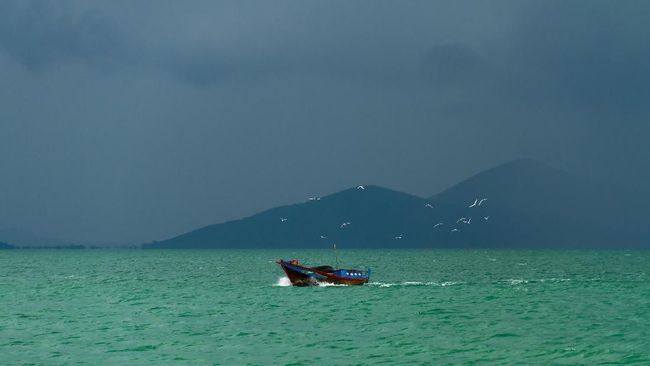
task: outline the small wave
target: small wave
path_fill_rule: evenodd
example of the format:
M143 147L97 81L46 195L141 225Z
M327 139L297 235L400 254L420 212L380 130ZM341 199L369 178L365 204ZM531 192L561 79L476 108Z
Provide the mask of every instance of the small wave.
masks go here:
M348 285L342 284L336 284L323 282L319 282L318 285L320 287L344 287Z
M541 283L548 282L553 283L570 281L572 279L566 278L544 278L540 279L532 279L528 280L524 279L510 279L500 280L496 282L501 283L513 285L517 285L540 282Z
M447 281L443 282L432 282L410 281L398 283L394 283L372 282L367 284L370 286L386 287L401 286L432 286L443 287L462 284L462 282Z
M388 287L391 287L398 284L390 283L372 282L367 283L368 287L369 286Z
M459 285L463 283L461 282L448 281L446 282L442 282L440 285L444 287L445 286Z
M283 287L287 287L292 285L290 280L288 277L284 276L285 277L279 277L277 281L274 285L275 286Z
M284 276L285 277L279 277L275 284L272 286L281 287L287 287L292 286L290 279L288 277ZM335 284L322 282L318 282L316 286L323 287L344 287L348 285L342 284Z
M539 282L562 282L571 281L571 279L569 278L549 278L547 279L540 279Z
M522 279L521 279L509 279L504 281L502 281L508 283L512 285L515 285L526 284L530 281Z
M58 275L53 275L52 278L56 280L64 280L62 281L71 280L82 280L86 279L86 276L82 275L70 274L71 275L60 274L56 274Z

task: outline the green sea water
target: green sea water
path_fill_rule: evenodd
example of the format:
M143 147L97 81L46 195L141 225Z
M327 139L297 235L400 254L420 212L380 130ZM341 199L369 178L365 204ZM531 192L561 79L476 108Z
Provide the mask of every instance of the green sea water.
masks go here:
M259 250L233 251L186 251L92 250L14 251L0 251L0 365L245 365L424 364L650 364L650 251L589 251L347 250L340 252L342 266L373 269L370 285L359 287L337 287L296 288L287 286L280 267L272 261L282 258L297 258L307 265L333 264L332 251Z

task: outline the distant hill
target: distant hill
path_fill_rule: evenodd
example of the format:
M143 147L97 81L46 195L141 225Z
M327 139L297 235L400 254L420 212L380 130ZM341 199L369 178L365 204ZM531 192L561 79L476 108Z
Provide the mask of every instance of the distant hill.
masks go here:
M440 193L428 198L423 198L375 186L348 189L316 200L274 208L243 219L209 226L163 241L144 244L145 249L184 248L325 248L335 242L344 247L370 248L403 247L421 248L494 247L519 248L533 247L554 248L601 247L650 247L650 231L645 226L650 200L644 195L588 181L530 159L523 159L510 162L477 174ZM470 207L475 201L486 198L483 202Z
M0 242L0 250L13 249L15 249L15 247L9 244L2 242Z
M650 231L647 224L649 217L650 197L646 194L622 188L589 181L531 159L521 159L481 172L430 198L438 201L466 206L471 204L475 198L488 198L481 207L475 207L473 212L481 212L486 215L491 213L491 233L478 233L479 237L471 239L509 247L529 246L544 247L650 247Z
M436 215L433 211L424 207L426 200L415 196L375 186L365 186L364 189L352 188L315 200L297 204L275 208L243 219L205 227L165 241L147 244L145 248L279 248L327 247L334 242L348 246L361 247L396 246L401 241L415 244L427 241L425 228L431 227ZM395 239L402 234L402 239Z
M59 239L46 237L45 236L37 235L27 231L17 228L0 228L0 239L14 244L19 247L58 247L71 245L73 244Z

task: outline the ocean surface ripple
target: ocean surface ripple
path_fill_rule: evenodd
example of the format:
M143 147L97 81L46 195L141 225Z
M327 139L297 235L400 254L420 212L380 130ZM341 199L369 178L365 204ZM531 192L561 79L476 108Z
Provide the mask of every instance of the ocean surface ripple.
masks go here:
M650 252L642 251L358 250L341 251L341 265L362 269L372 267L371 283L362 287L329 286L306 288L293 288L273 260L296 258L309 265L334 263L331 251L294 250L201 251L17 250L0 252L0 364L5 365L146 365L212 365L418 364L650 364Z

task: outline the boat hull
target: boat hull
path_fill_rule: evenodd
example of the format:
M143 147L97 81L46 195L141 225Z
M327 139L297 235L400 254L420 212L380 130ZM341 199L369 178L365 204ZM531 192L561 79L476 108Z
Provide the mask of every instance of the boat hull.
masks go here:
M354 278L344 275L346 273L351 273L348 271L354 271L354 273L361 273L360 271L354 270L338 270L335 272L327 272L310 267L304 267L290 261L281 260L277 262L282 268L291 282L293 286L317 286L325 284L357 286L366 284L369 280L369 275L361 276Z

